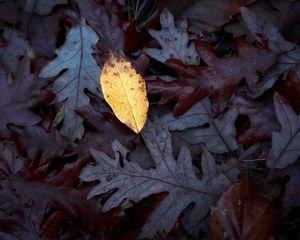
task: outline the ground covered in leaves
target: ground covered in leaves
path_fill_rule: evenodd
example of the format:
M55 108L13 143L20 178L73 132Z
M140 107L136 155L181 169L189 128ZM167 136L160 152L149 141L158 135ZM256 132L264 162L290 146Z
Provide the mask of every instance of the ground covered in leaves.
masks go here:
M300 2L289 0L155 0L0 0L0 239L8 240L55 239L252 239L299 239L300 219L300 27ZM132 76L138 73L146 80L149 109L146 124L138 135L120 122L105 100L99 82L107 54L111 52L129 60L134 68Z

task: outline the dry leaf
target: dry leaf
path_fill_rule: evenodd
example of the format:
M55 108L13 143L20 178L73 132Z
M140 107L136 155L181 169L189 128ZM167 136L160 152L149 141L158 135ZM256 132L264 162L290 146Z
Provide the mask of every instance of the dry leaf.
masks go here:
M236 137L236 130L234 124L238 114L237 109L232 108L225 113L221 116L217 118L213 118L211 107L211 104L209 98L204 98L183 115L177 118L173 117L171 113L164 115L161 119L162 125L172 131L178 131L187 130L182 134L182 138L186 140L189 144L194 144L204 143L210 152L222 154L223 153L235 151L238 147L235 137Z
M146 224L142 227L139 239L147 238L152 239L158 231L168 233L171 231L181 213L192 203L194 203L193 210L185 216L184 229L191 234L196 236L199 231L203 226L203 221L206 217L212 205L216 203L221 193L227 190L231 183L224 174L217 173L215 160L209 152L205 151L201 159L201 164L203 176L200 181L196 176L193 168L191 154L189 150L186 146L181 146L177 160L173 155L173 149L170 132L161 127L159 122L156 119L154 122L148 121L141 135L155 163L155 168L143 169L141 166L127 158L129 150L116 140L111 144L114 151L115 157L111 158L105 153L92 148L90 152L97 164L86 166L82 171L80 177L83 181L89 182L96 180L101 182L88 193L88 198L101 194L106 193L113 189L118 189L112 193L104 204L102 210L106 212L118 206L122 203L122 207L125 208L129 206L129 201L137 202L152 194L168 192L168 194L150 215Z
M46 15L50 14L54 7L55 6L61 4L66 4L69 2L66 0L50 0L52 1L46 0L27 0L25 7L25 11L29 12L33 12L40 15Z
M267 160L267 166L271 168L277 168L282 169L287 167L297 161L297 160L300 155L300 116L295 113L293 109L283 97L277 93L274 96L274 104L277 118L281 125L281 131L273 131L272 138L272 150Z
M259 195L257 185L253 183L249 177L243 175L241 182L234 185L226 192L222 196L219 200L217 206L212 208L211 216L212 220L211 228L212 232L211 240L217 240L221 239L226 240L232 239L239 240L259 240L270 239L270 238L275 221L276 223L277 212L272 201L265 197Z
M185 20L181 21L176 27L175 25L174 18L168 9L163 9L165 10L161 13L160 20L162 27L163 28L159 31L151 29L150 28L149 33L152 37L158 41L162 48L161 49L149 48L145 48L143 51L151 57L163 63L165 63L168 59L172 58L176 58L180 60L186 64L199 64L200 58L196 51L194 43L189 43L189 37L187 31L187 21Z
M90 101L89 97L85 94L84 90L87 89L95 94L99 95L98 88L98 78L100 74L100 69L93 57L95 51L94 47L98 41L98 36L86 23L86 22L83 18L79 24L73 27L66 36L66 41L60 48L56 50L57 57L47 64L41 71L38 77L47 78L58 76L53 85L53 90L56 95L56 102L62 102L62 106L64 106L64 115L63 126L60 131L65 136L73 140L77 139L81 139L84 133L83 120L74 111L74 109L88 105ZM64 70L63 74L59 74Z
M146 121L149 104L146 93L146 85L144 79L138 74L129 61L113 52L111 50L104 64L100 80L102 91L105 99L112 109L120 121L127 125L131 129L138 134L145 124Z

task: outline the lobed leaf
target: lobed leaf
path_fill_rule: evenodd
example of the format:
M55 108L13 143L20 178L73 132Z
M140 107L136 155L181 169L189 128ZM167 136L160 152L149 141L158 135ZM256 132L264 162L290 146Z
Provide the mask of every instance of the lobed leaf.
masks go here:
M146 170L140 167L137 163L131 162L126 158L128 150L121 145L117 140L112 143L112 147L115 153L114 159L102 152L91 148L91 154L96 161L96 165L84 168L80 176L82 180L87 181L99 180L101 182L89 193L88 198L116 189L104 204L103 210L107 211L120 205L125 206L128 200L136 202L152 194L168 192L168 195L163 199L158 207L154 210L141 231L140 238L146 237L150 238L154 237L157 231L161 231L170 232L182 211L191 203L196 203L188 218L189 226L201 221L207 214L211 205L215 203L218 197L230 184L228 179L222 174L217 174L216 171L215 161L207 161L206 154L202 158L202 167L203 175L202 180L197 179L193 170L190 153L187 147L182 146L177 160L173 157L171 139L170 133L161 127L157 120L153 123L149 122L145 127L141 133L147 147L155 163L155 169Z
M63 102L65 112L63 126L61 130L61 134L73 140L77 139L81 139L84 133L83 120L74 111L75 109L89 104L89 97L83 92L86 89L98 94L98 78L100 74L100 70L92 55L94 52L94 46L98 42L98 37L94 31L86 23L84 19L82 19L79 24L72 28L67 35L66 40L63 46L56 50L57 57L47 64L40 72L39 76L43 78L49 78L59 75L63 70L67 70L57 78L53 85L53 90L56 95L56 102Z

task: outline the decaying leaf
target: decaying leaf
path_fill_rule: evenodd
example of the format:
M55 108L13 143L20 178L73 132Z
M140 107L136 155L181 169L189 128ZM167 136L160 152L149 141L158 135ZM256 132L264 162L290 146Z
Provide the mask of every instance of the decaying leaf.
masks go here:
M0 142L0 192L1 200L3 195L7 197L18 196L14 203L15 206L20 205L21 210L26 211L26 217L25 222L20 222L14 223L11 227L23 226L29 224L31 229L35 236L33 239L54 239L60 229L61 224L68 222L79 226L84 231L102 230L116 223L116 218L114 214L101 212L98 207L97 199L86 200L86 193L88 189L80 188L73 188L75 186L81 169L84 165L84 161L77 161L65 164L62 169L54 171L49 171L49 162L45 165L38 166L37 168L29 164L27 160L21 156L13 142ZM24 239L28 239L27 235ZM58 218L57 214L61 215Z
M198 32L205 31L212 32L218 30L225 23L229 21L232 16L240 11L240 8L246 6L256 0L211 0L209 1L196 1L182 14L183 18L187 18L191 24L192 30Z
M67 35L66 40L63 46L56 50L57 57L45 66L41 71L39 76L43 78L47 78L59 75L61 71L66 70L64 73L57 78L53 85L53 90L56 95L56 102L63 102L64 110L64 121L61 131L63 135L71 139L75 140L76 138L81 139L84 133L84 128L82 124L83 120L79 116L75 114L74 109L84 106L89 104L89 97L84 92L85 88L99 95L98 89L98 79L100 74L100 70L92 55L94 52L93 46L97 44L98 38L96 34L86 23L83 18L78 25L72 28Z
M300 75L300 48L299 46L284 39L281 35L278 29L271 24L267 22L262 22L262 20L256 16L254 12L246 8L242 8L241 11L242 16L247 26L260 43L264 45L267 44L268 48L273 52L278 55L277 63L271 68L267 71L262 80L252 91L254 97L259 96L267 90L271 88L278 79L282 76L285 78L290 70L293 70L296 74Z
M161 13L160 20L162 27L160 31L153 30L149 30L150 35L161 45L162 49L146 48L144 50L148 55L157 60L164 63L171 58L175 58L180 60L186 64L195 64L199 63L200 59L195 49L194 43L189 43L189 37L187 33L187 21L185 20L179 23L177 28L174 22L174 18L168 9L163 9L165 10Z
M91 154L98 164L87 166L81 173L81 180L88 181L100 180L100 184L98 185L89 193L88 198L105 193L113 189L117 189L104 204L103 210L107 211L120 205L125 206L125 202L129 200L136 202L152 194L165 192L169 193L151 215L141 231L140 238L146 237L150 238L154 237L157 231L161 231L170 232L181 212L191 203L196 203L188 218L186 226L197 225L206 215L209 211L210 206L217 202L218 196L231 185L225 175L216 173L216 166L214 161L207 161L206 154L202 158L202 169L203 175L201 181L196 177L192 165L190 151L186 146L182 146L177 161L173 156L171 138L170 133L161 127L157 120L153 123L149 122L145 127L141 133L145 143L155 163L156 168L146 170L142 168L136 163L129 161L126 157L128 150L117 141L113 142L112 147L115 153L115 160L102 152L91 148Z
M249 146L259 141L270 139L274 130L280 129L280 127L276 117L274 108L273 104L273 100L272 96L265 96L260 98L256 100L252 100L245 98L239 96L235 98L233 102L237 109L238 109L239 115L249 117L250 122L250 126L246 126L246 129L239 134L238 135L238 142Z
M113 111L121 122L125 124L135 132L138 134L146 123L149 104L147 97L145 81L137 71L133 67L131 63L127 60L114 52L110 51L108 56L104 64L100 80L102 91L105 99L111 107Z
M289 176L288 182L286 183L285 188L283 199L283 206L285 210L291 209L294 207L299 207L300 205L300 183L299 185L300 179L300 162L298 159L296 162L283 169L271 169L268 176L268 180L272 181L279 178L283 178Z
M300 75L296 74L294 71L290 71L287 76L288 77L284 80L283 84L279 85L277 89L275 90L287 100L289 101L289 103L293 108L297 114L300 114Z
M226 108L235 90L242 79L246 79L247 89L253 91L259 79L259 73L262 74L274 64L276 60L274 53L263 47L256 47L249 43L244 38L236 38L234 41L237 51L237 55L230 57L218 57L216 49L213 46L202 40L196 40L196 48L201 58L208 66L191 65L187 65L176 59L170 59L165 63L177 72L180 78L181 84L181 91L177 86L177 92L183 92L183 95L177 94L178 101L174 111L175 115L181 115L186 111L196 102L205 96L205 91L210 92L212 103L213 113L221 114ZM158 87L167 87L171 83L157 85L155 89L150 82L150 92L153 96L159 94L164 96L165 102L176 100L175 95L166 93ZM187 89L191 93L189 97L187 94Z
M79 0L75 0L81 12L81 16L85 18L89 24L98 35L100 39L97 46L100 51L107 52L111 49L117 51L124 49L124 33L121 27L122 25L122 14L123 10L120 6L116 1L103 1L103 5L93 0L84 0L86 1Z
M260 240L270 239L272 231L277 215L274 204L267 198L259 195L257 187L248 177L244 177L241 182L234 185L226 192L222 196L219 201L217 207L213 207L211 212L212 222L212 240L217 240L222 239L227 240L236 239L251 240L255 239Z
M279 94L275 94L274 98L274 102L276 114L279 121L281 125L281 130L278 132L273 132L272 137L272 150L267 162L268 167L273 168L278 168L282 169L293 163L297 160L300 155L300 116L295 113L291 106L289 106L285 99L281 96Z
M27 57L21 62L17 72L15 80L14 81L0 64L0 68L0 137L6 136L8 129L8 125L11 124L19 126L31 126L38 123L42 119L38 115L31 111L32 108L37 106L50 103L54 97L53 93L48 89L42 89L46 83L37 78L35 74L30 73L30 61Z
M40 15L46 15L50 13L55 5L68 3L68 0L27 0L26 2L25 9L26 11L31 13L34 12Z
M25 56L28 48L29 48L29 43L24 38L21 33L13 29L9 28L5 28L4 31L3 36L7 42L5 45L0 47L0 59L3 65L15 76L16 73L18 69L20 62L20 57Z
M188 142L192 144L204 143L208 149L212 152L216 153L220 153L231 152L237 149L237 143L235 138L236 134L234 123L237 117L238 113L236 109L232 108L223 115L218 118L213 118L210 101L206 98L196 104L188 111L183 115L177 118L174 118L171 113L166 115L161 118L162 123L170 130L180 130L189 129L183 132L183 138ZM208 127L204 125L209 123Z

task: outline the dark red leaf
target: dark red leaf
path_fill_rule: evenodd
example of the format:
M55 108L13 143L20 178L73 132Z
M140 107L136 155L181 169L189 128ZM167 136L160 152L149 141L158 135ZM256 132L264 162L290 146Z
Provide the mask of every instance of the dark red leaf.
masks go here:
M283 84L282 84L277 88L277 92L279 92L285 99L289 101L290 104L293 108L297 114L300 114L300 79L298 75L293 71L290 71L286 79Z
M81 16L85 18L91 27L96 31L99 36L98 48L105 53L110 49L117 51L123 49L124 43L124 33L121 27L123 19L123 6L119 4L114 0L106 0L104 5L98 4L91 0L81 1L83 0L75 0L79 8Z
M199 87L186 84L185 80L181 81L176 81L168 83L162 80L152 80L147 82L148 94L154 96L159 95L157 96L162 96L160 100L159 104L163 105L172 102L177 102L174 109L174 116L179 116L183 114L192 106L197 102L206 96L206 89Z
M38 79L35 75L30 73L30 66L29 59L24 59L20 66L15 80L11 79L11 78L4 68L0 66L0 137L6 136L8 134L8 130L7 125L12 124L20 126L31 126L39 122L41 119L38 115L34 114L30 109L37 106L48 104L55 97L51 91L42 88L44 85L42 81Z
M108 213L102 213L99 209L97 199L86 200L86 196L88 189L84 188L75 188L81 169L85 164L82 160L66 164L62 169L47 173L47 167L29 168L26 166L26 162L16 151L14 144L11 142L2 142L0 145L0 159L1 189L6 188L10 189L10 194L18 196L20 202L16 202L16 204L21 204L23 208L28 210L29 220L40 238L44 234L49 238L54 238L58 233L57 231L63 222L68 222L72 223L79 229L84 232L94 231L102 231L113 226L116 222L116 217L113 211ZM44 229L47 225L49 229Z
M259 48L255 47L242 38L235 39L235 43L237 50L237 56L220 58L216 56L216 52L214 48L206 42L199 40L196 43L196 47L202 60L209 66L186 65L175 59L168 60L167 65L176 71L180 78L178 85L182 85L181 90L178 88L176 89L177 93L184 92L189 88L189 90L185 96L181 98L179 103L180 107L180 111L174 110L176 111L175 115L179 115L182 114L188 110L192 103L201 99L204 95L199 96L199 87L202 91L206 88L212 100L213 112L217 115L225 110L231 97L241 80L245 78L249 89L251 90L259 80L259 73L264 73L269 67L273 65L276 59L274 54L265 48ZM159 90L159 86L155 90L150 86L151 91L149 93L155 95L162 94L163 90ZM172 101L175 99L170 97L170 100L166 99L166 101ZM185 91L182 90L186 87Z
M21 128L16 128L13 130L17 133L20 145L20 148L24 150L27 154L26 155L29 160L34 162L34 164L40 165L44 165L48 163L56 157L61 156L65 149L67 145L65 140L59 133L55 128L51 128L48 132L42 127L37 125L29 127Z
M279 130L280 126L277 120L273 104L273 98L268 96L264 96L256 100L252 100L241 97L235 98L233 102L235 106L236 106L238 110L240 115L244 116L248 116L250 120L250 126L244 131L238 135L238 141L246 146L249 146L259 141L270 139L274 130Z

